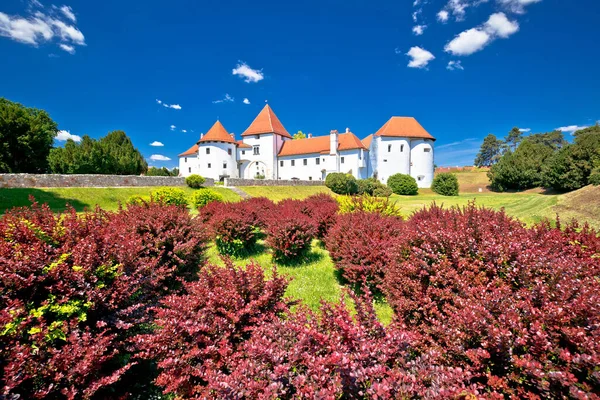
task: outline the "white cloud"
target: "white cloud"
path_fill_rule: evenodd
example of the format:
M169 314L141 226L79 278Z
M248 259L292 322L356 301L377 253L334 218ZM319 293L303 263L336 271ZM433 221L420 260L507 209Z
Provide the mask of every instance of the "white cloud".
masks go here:
M449 70L464 70L464 68L462 65L460 60L456 61L449 61L447 68Z
M422 35L424 31L427 27L427 25L415 25L412 30L415 35L418 36Z
M168 104L158 99L156 99L157 104L161 105L167 108L171 108L173 109L180 110L183 108L178 104Z
M479 51L498 38L506 39L519 30L518 22L509 20L504 13L496 13L491 15L487 21L481 26L464 31L458 35L445 46L445 51L457 56L467 56Z
M431 52L430 52L420 47L416 46L410 49L407 54L411 59L410 63L409 61L408 67L413 68L425 68L429 62L436 58Z
M587 126L581 126L575 125L571 125L569 126L565 126L554 129L556 130L573 134L577 131L580 130L587 128L589 127Z
M531 131L531 129L529 128L522 128L518 130L523 133L527 133Z
M168 161L172 160L170 158L163 155L158 154L154 154L150 156L150 160L155 161Z
M244 98L243 100L243 104L248 104L246 105L250 104L250 102L248 98Z
M175 125L171 125L170 128L171 132L172 131L176 129L176 126Z
M157 147L163 147L164 145L163 143L158 141L155 141L151 143L150 142L150 146Z
M70 20L75 23L76 21L76 17L71 7L70 6L62 5L64 6L60 7L60 11Z
M12 17L4 13L0 12L0 36L8 37L16 41L36 46L43 41L49 41L54 37L54 33L51 27L44 19L36 17L24 18L16 16Z
M71 54L75 54L75 49L73 46L66 44L62 43L58 46L63 50Z
M187 130L186 129L182 129L181 132L183 133L187 133Z
M413 11L412 17L414 23L415 21L415 24L418 20L418 16L421 11L422 10L418 10L414 12Z
M255 83L260 81L264 79L264 73L260 70L252 69L249 65L244 62L240 61L236 67L232 71L232 75L238 75L243 78L245 82L250 83Z
M54 138L58 141L66 141L70 139L76 142L81 142L82 138L80 136L71 134L69 131L63 130L59 130Z
M224 98L222 99L216 100L212 102L216 104L220 103L229 102L234 102L234 98L230 96L230 95L226 93Z
M85 39L83 33L75 27L67 24L57 19L50 19L49 21L57 30L57 35L61 37L62 40L66 41L70 41L76 44L81 45L85 45ZM42 14L38 12L37 14Z
M438 146L436 146L436 150L453 147L465 144L466 143L471 142L477 140L476 138L470 138L459 141L453 142L451 143Z
M505 14L500 12L491 15L488 20L484 25L485 30L492 35L496 35L501 38L507 38L519 30L519 24L515 21L509 21Z
M541 2L543 0L497 0L497 2L508 10L515 13L520 14L525 13L525 7L532 4Z
M449 14L448 11L444 10L441 10L441 11L437 13L437 20L443 23L447 22L449 18Z

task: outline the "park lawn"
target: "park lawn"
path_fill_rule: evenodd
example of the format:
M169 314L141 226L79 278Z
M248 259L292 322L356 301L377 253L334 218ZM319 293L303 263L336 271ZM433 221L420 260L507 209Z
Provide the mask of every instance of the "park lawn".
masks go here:
M333 195L333 192L325 186L250 186L238 188L253 197L266 197L276 202L280 201L287 198L298 199L300 200L319 193L324 193Z
M0 214L13 207L30 205L29 196L33 196L39 203L47 203L53 211L64 211L68 203L81 213L85 209L93 209L97 205L106 210L118 210L119 202L123 204L132 196L149 196L151 191L157 189L157 187L99 188L0 188ZM228 189L220 187L209 188L222 195L225 201L240 201L239 195ZM188 187L180 187L190 196L195 190Z
M270 275L274 264L277 268L278 273L291 279L285 295L292 299L300 300L312 310L317 311L322 301L337 303L341 300L343 286L327 250L323 249L318 240L313 240L311 251L307 256L305 261L294 265L282 265L274 263L271 256L271 251L265 247L263 243L259 241L257 254L246 257L234 259L234 265L243 266L253 261L259 264ZM390 306L382 301L376 301L374 305L379 319L385 324L389 324L393 316L393 312ZM223 261L220 256L214 243L208 248L208 262L218 265L223 265ZM350 299L347 297L346 301L350 303Z

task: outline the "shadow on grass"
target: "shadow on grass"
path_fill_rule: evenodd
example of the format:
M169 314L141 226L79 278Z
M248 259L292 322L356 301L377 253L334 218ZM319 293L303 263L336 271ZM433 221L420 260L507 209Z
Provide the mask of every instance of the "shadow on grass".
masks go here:
M317 263L323 260L325 256L322 252L317 252L311 249L311 250L307 252L301 256L295 259L285 260L276 261L276 265L280 266L289 267L298 267L303 266L309 264Z
M38 203L43 204L47 204L55 212L67 210L67 204L71 206L78 212L84 211L85 207L90 208L90 205L82 202L74 198L65 198L53 192L43 190L35 188L0 188L0 214L6 213L6 211L16 207L31 206L30 196L33 196Z

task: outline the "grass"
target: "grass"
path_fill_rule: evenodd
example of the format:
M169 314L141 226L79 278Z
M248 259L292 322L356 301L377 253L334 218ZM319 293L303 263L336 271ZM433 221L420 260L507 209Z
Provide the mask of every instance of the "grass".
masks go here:
M252 187L242 187L241 189L252 197L266 197L276 202L280 201L287 198L298 199L303 199L315 194L324 193L333 194L327 187L323 186L254 186Z
M157 189L157 187L100 188L78 188L0 188L0 214L13 207L24 206L30 205L29 196L33 196L39 203L47 203L54 211L62 211L66 209L67 203L74 207L76 211L81 212L85 209L92 209L97 205L106 210L115 210L119 207L119 202L125 204L129 197L136 195L143 196L148 196L152 190ZM240 196L228 189L220 187L210 188L223 196L225 201L239 201ZM187 195L191 195L196 189L192 189L188 187L180 188L185 191Z

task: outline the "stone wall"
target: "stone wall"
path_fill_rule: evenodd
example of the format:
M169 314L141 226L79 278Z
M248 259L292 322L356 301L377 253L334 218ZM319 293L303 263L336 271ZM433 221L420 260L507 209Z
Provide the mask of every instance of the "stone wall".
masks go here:
M179 177L145 176L127 175L87 175L83 174L79 175L39 174L0 174L0 187L11 188L36 188L59 187L136 187L159 186L185 186L185 178ZM214 186L214 180L207 178L204 186Z
M236 187L241 186L324 186L324 181L315 180L311 181L303 180L278 180L256 179L247 179L229 178L225 178L224 186L232 186Z

